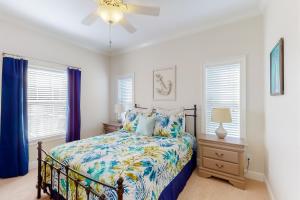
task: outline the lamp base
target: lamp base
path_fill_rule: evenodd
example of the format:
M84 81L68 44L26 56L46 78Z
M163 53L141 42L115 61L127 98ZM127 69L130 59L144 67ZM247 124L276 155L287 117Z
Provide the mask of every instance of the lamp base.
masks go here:
M227 136L227 132L224 128L222 123L221 122L218 128L215 132L219 139L223 139Z
M122 114L116 113L116 119L118 123L122 123L123 121L121 115Z

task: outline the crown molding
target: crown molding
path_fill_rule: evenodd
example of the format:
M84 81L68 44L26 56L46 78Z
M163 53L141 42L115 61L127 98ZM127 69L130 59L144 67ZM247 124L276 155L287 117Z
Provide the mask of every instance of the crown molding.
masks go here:
M242 14L222 20L215 19L210 21L206 21L205 23L197 25L198 28L189 29L185 31L175 33L172 35L164 36L135 45L131 45L127 47L118 49L108 49L104 47L107 45L96 45L89 42L84 38L68 36L61 32L50 27L44 27L33 22L28 21L24 24L18 16L13 16L5 15L9 11L1 9L0 21L12 25L36 32L52 38L66 42L68 44L105 56L112 57L124 54L144 48L160 44L169 41L182 38L189 36L198 34L207 30L211 29L228 24L236 22L257 16L262 14L262 10L266 7L268 0L261 0L259 5L257 9L254 9Z
M156 45L170 41L187 37L188 36L195 35L205 31L219 27L225 25L233 23L251 18L259 16L262 14L260 10L261 9L255 9L253 10L248 12L241 15L229 18L221 21L216 20L208 22L207 21L204 25L203 23L200 28L193 29L182 32L175 34L172 36L162 37L157 39L151 40L147 42L126 48L121 49L111 52L111 57L117 56L139 50L148 47Z
M65 43L73 46L79 48L98 54L105 56L110 56L111 52L108 50L104 50L103 48L99 48L94 45L90 44L87 44L87 42L82 42L85 40L84 38L66 37L66 34L48 27L44 27L37 24L33 22L26 21L25 23L17 16L13 16L7 15L5 14L9 11L1 9L0 10L0 22L1 22L10 26L13 26L37 33L41 34L48 37L65 42Z

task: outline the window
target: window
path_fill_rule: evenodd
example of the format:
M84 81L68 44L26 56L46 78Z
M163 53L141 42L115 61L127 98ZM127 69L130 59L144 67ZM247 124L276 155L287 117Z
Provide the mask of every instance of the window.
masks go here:
M123 109L126 111L132 107L134 103L134 93L133 88L134 80L133 75L129 75L125 76L119 77L118 82L118 103L123 105Z
M61 135L66 134L66 118L67 96L67 75L66 70L51 70L37 67L33 66L29 66L28 71L28 125L29 139L31 140L53 136Z
M245 133L244 127L244 109L245 103L243 102L244 98L245 91L244 84L245 79L244 75L244 71L242 62L235 62L237 63L232 63L220 65L205 66L204 81L205 79L205 121L206 133L210 134L214 134L219 125L218 123L211 122L211 112L213 108L220 108L224 107L226 108L230 108L231 112L232 119L232 123L225 123L224 126L230 136L238 137L242 136L243 137Z

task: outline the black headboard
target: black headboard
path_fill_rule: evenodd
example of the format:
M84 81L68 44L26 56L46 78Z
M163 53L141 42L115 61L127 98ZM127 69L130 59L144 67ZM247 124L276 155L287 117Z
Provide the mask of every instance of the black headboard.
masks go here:
M197 134L197 106L196 104L191 108L184 108L185 113L185 117L191 117L193 118L194 128L194 135L196 138ZM140 109L148 109L148 108L137 106L139 105L135 104L134 107ZM154 111L157 109L153 109Z

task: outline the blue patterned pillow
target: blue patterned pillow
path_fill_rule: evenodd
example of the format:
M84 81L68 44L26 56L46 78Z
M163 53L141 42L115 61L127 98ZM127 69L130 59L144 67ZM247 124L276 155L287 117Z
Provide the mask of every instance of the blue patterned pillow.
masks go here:
M180 113L175 115L168 115L160 113L156 113L156 121L154 131L154 135L156 136L173 137L177 137L181 136L184 132L184 125L185 117L184 113Z
M125 117L125 119L123 123L123 130L130 132L135 132L138 124L138 114L140 113L133 111L127 111Z
M151 117L152 115L152 110L145 110L133 109L135 110L130 110L126 112L125 119L123 123L123 130L130 132L136 132L136 131L139 121L140 116L144 116Z

